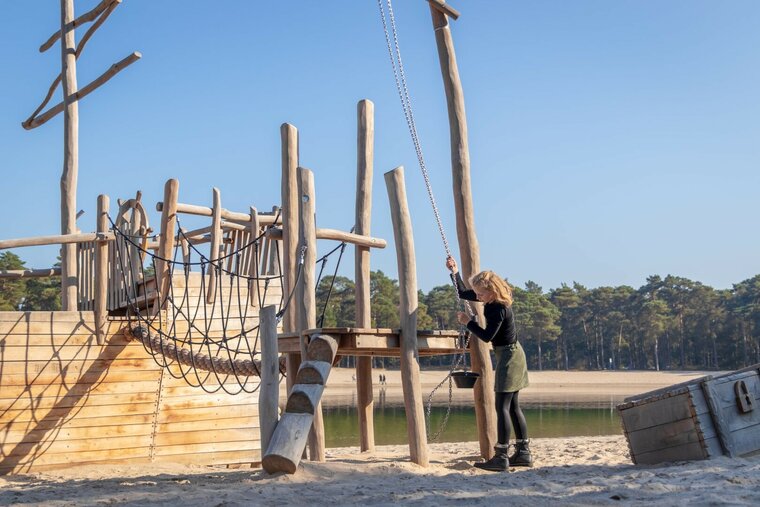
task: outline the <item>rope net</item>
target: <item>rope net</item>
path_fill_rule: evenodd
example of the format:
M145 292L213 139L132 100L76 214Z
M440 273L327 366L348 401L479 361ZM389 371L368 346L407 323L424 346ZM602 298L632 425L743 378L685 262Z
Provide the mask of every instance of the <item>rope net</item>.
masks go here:
M266 230L256 236L252 230L231 230L222 242L223 250L217 258L211 259L198 249L198 237L189 237L177 221L177 240L171 258L163 258L147 248L147 238L120 230L111 219L112 229L115 235L115 261L127 302L128 338L139 340L155 362L175 378L182 378L191 386L202 388L207 393L223 391L229 394L252 393L259 389L261 372L258 313L262 306L276 304L278 324L293 296L282 294L283 278L278 241L266 239ZM342 248L338 247L317 261L324 264L330 255ZM285 374L284 355L280 360L281 379ZM303 251L293 292L301 275Z

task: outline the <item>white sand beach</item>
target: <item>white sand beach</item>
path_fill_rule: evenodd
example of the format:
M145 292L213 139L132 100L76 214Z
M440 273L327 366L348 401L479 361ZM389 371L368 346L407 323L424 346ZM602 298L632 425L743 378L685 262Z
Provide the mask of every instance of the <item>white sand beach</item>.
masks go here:
M407 446L381 446L371 453L360 453L358 448L328 448L326 463L303 462L295 475L269 475L261 470L164 464L75 466L62 470L0 477L0 505L58 506L118 504L123 505L243 506L250 505L388 505L400 503L425 506L454 505L596 505L760 505L760 457L640 466L631 464L624 436L533 439L532 447L536 458L535 467L500 474L482 471L471 466L478 454L477 442L430 444L430 467L422 468L409 461ZM580 401L607 396L623 397L701 376L699 372L532 372L530 388L525 390L525 399ZM335 369L324 399L344 402L353 392L352 369ZM387 371L387 396L402 399L398 372ZM433 388L446 373L425 371L423 375L423 391ZM471 390L455 390L456 396L471 400Z
M65 470L0 478L0 505L41 506L101 505L110 504L141 506L158 505L182 505L186 507L269 505L379 505L405 504L425 506L456 505L693 505L760 505L760 458L715 460L652 466L635 466L628 459L625 439L621 436L588 438L538 439L532 443L537 460L533 469L515 469L510 474L486 472L470 466L477 453L477 443L435 444L430 446L431 466L423 468L409 462L406 446L379 447L376 452L361 454L354 448L328 449L326 463L304 462L295 475L269 474L257 469L231 469L176 465L108 465L73 467Z

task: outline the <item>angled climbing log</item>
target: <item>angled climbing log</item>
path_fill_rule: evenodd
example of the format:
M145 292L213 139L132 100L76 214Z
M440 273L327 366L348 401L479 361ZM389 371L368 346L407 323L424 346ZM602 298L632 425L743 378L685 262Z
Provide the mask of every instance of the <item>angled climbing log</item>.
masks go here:
M470 162L464 97L454 49L454 45L447 14L453 15L444 8L444 2L435 1L430 3L430 8L447 102L450 127L450 143L454 201L456 218L456 226L462 275L465 280L480 271L479 256L479 246L476 231L471 189ZM496 422L495 399L493 390L494 376L491 366L489 345L477 339L472 339L469 346L473 372L481 374L473 392L481 455L486 458L492 456L496 438ZM480 323L484 324L481 303L472 306L477 312Z
M299 372L295 377L300 380L291 390L285 410L276 427L269 444L265 449L261 465L269 473L285 472L292 474L296 471L304 452L315 415L319 412L319 402L329 370L338 348L337 340L328 335L312 335L308 340L304 353L306 359L301 368L308 368L315 363L327 364L327 370L318 381L322 383L308 383L308 375Z
M390 205L396 248L400 293L399 310L401 333L400 342L401 348L400 361L403 393L407 423L407 429L411 461L423 466L428 466L429 462L419 368L417 346L417 319L418 303L415 253L412 226L407 200L402 166L384 174Z

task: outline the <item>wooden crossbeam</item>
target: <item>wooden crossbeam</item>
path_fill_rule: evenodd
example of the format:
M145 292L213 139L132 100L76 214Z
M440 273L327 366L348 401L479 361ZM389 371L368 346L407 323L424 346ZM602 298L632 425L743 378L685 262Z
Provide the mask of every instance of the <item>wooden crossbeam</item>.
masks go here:
M279 350L284 353L300 351L301 337L307 338L314 334L318 334L330 336L338 342L338 355L393 357L400 357L400 330L387 328L317 328L306 330L300 333L282 333L278 335ZM417 339L418 352L420 356L428 356L454 354L462 351L459 345L459 332L455 330L418 330Z
M80 16L66 26L66 30L71 30L86 23L94 20L108 9L104 17L107 17L116 7L123 0L102 0L97 6L88 12ZM61 37L61 31L59 30L50 36L48 40L38 49L41 54L51 48ZM105 20L101 18L98 23L101 24ZM80 47L85 43L84 39L80 43Z
M121 71L141 58L140 52L134 52L110 67L106 72L77 92L73 94L72 101L78 101L91 93L104 84ZM27 131L42 125L63 111L64 103L60 102L41 115L29 119L21 124Z
M448 4L443 0L428 0L431 7L447 15L455 20L460 16L459 12Z

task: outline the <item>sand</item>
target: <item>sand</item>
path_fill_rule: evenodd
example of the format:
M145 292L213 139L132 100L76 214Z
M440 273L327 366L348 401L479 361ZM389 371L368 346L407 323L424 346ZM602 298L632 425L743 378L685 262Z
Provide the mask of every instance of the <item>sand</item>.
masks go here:
M236 469L168 464L75 466L64 470L0 477L0 505L68 506L113 504L124 505L179 505L185 507L267 505L389 505L398 503L430 507L442 505L691 505L760 505L760 457L643 466L631 465L624 436L534 439L532 445L536 461L534 468L504 473L485 472L471 466L478 453L477 442L430 444L430 467L423 468L409 462L407 446L382 446L372 453L360 453L357 448L327 449L327 463L303 462L295 475L269 475L258 469ZM612 396L620 398L701 376L701 373L613 372L532 372L532 384L524 396L540 402L553 399L582 401ZM326 393L325 402L342 403L353 394L352 370L335 370ZM399 372L387 371L386 396L401 399ZM431 389L446 373L425 371L423 375L423 391ZM456 390L458 396L471 401L472 391Z
M533 469L516 469L511 473L495 473L478 470L470 465L477 452L477 443L430 445L431 464L427 469L409 463L406 446L379 447L375 453L359 454L357 449L329 449L327 463L304 463L294 475L269 475L260 470L181 466L177 465L84 466L58 471L0 478L0 505L66 506L71 505L181 505L185 507L268 505L391 505L397 503L430 507L444 505L655 505L760 505L760 458L714 460L654 466L636 466L629 463L624 437L605 437L556 439L536 439L532 445L538 461Z

